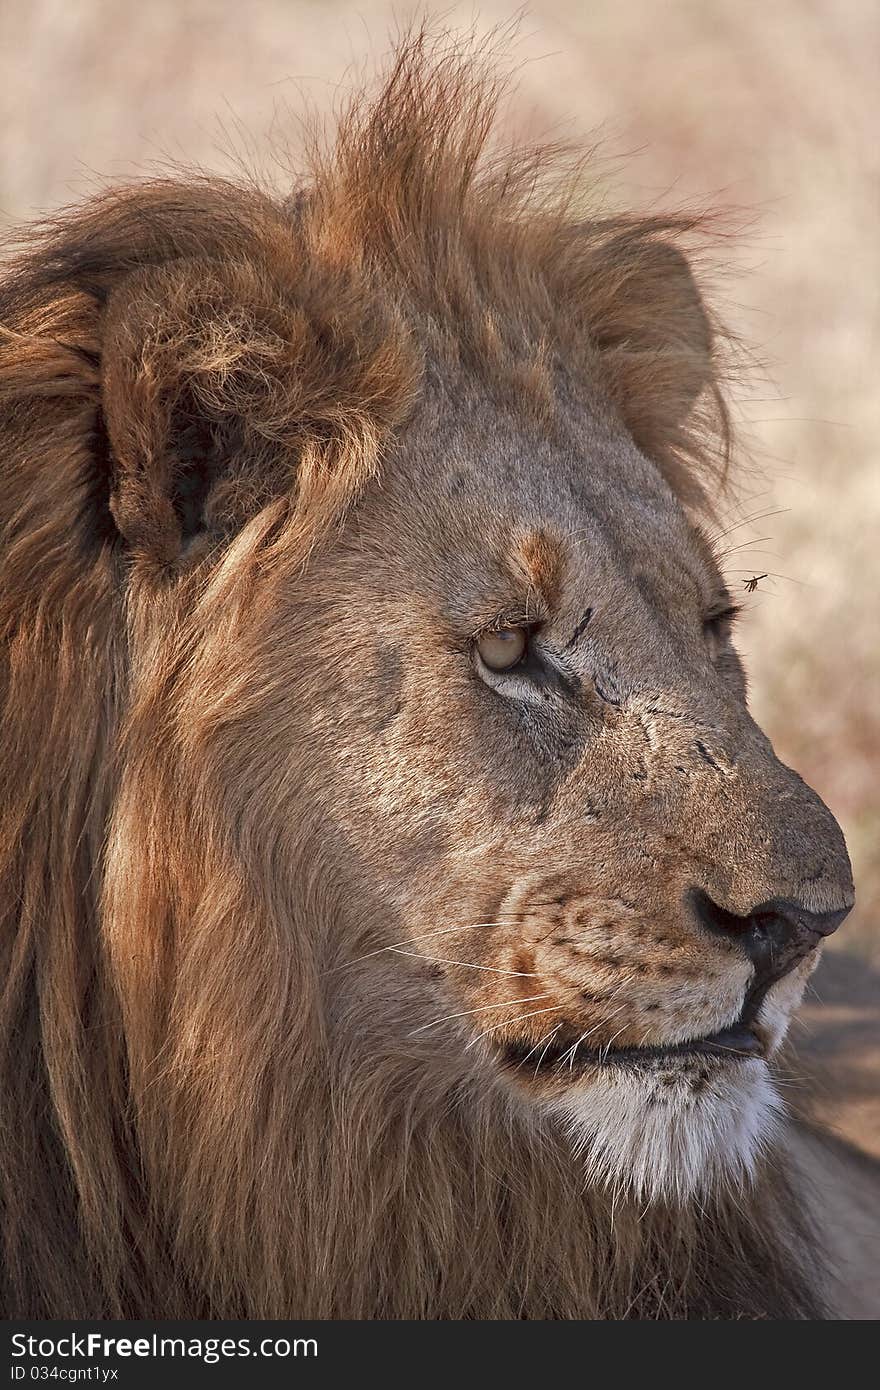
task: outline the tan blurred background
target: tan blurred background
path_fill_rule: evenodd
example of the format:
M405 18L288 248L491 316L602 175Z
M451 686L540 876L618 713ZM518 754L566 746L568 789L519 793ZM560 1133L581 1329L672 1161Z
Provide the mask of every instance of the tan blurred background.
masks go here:
M737 593L752 574L771 574L747 600L740 641L750 665L755 710L782 755L818 789L844 824L854 862L860 907L815 979L824 1006L806 1008L800 1045L833 1059L825 1109L847 1131L880 1154L880 497L878 355L880 111L880 10L873 0L538 0L524 13L510 51L519 76L510 121L524 134L600 137L614 201L634 208L679 207L689 201L730 208L744 232L725 252L724 308L736 327L771 366L742 405L759 467L731 516L727 572ZM228 170L231 153L273 176L273 150L296 150L304 104L327 114L386 56L394 30L422 12L400 0L148 0L2 0L0 7L0 226L80 197L104 178L124 178L174 159ZM472 5L442 5L444 23L482 33L513 18L513 5L483 0L477 20Z

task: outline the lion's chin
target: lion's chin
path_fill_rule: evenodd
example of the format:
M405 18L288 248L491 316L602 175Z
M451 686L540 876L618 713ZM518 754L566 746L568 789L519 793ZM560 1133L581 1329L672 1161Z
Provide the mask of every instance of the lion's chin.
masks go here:
M655 1071L620 1067L600 1070L544 1103L547 1110L562 1120L590 1180L645 1202L680 1204L725 1188L743 1188L750 1183L762 1152L773 1146L785 1110L763 1059L751 1058L704 1068L697 1083L691 1069Z

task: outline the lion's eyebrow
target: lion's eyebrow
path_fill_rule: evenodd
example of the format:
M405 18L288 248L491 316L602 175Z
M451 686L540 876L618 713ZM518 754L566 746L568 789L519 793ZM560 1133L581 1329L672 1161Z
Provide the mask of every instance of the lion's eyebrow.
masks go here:
M729 615L734 615L740 611L740 605L725 584L721 584L715 590L707 606L707 618L711 619Z
M550 607L555 606L559 599L565 566L564 554L558 543L544 530L533 530L518 538L512 550L511 559L517 579L525 579L529 586L538 592Z

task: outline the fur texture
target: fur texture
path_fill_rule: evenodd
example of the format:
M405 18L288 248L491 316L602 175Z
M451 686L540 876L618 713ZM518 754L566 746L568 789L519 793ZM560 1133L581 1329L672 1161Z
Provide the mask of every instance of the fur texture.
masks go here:
M775 1107L765 1061L681 1072L682 1107L650 1108L661 1079L602 1075L580 1047L680 1041L726 1026L739 1012L752 968L731 944L701 934L682 905L695 882L739 914L763 898L809 892L813 911L831 910L851 895L843 841L821 803L779 763L746 714L741 670L724 632L704 627L721 580L691 512L727 468L720 336L677 244L686 222L591 217L552 151L485 157L496 92L475 66L417 39L405 46L376 101L356 104L289 203L211 180L148 183L108 194L26 234L0 289L2 636L0 1139L4 1312L29 1317L811 1317L821 1312L809 1237L770 1140ZM535 669L508 681L479 667L478 633L519 623L541 633ZM541 1046L548 1033L572 1048L573 1092L561 1066L543 1080L505 1066L503 1045ZM782 1033L806 971L767 1002L766 1028Z
M747 1060L738 1065L733 1075L721 1073L713 1076L697 1104L687 1075L659 1085L653 1078L635 1079L619 1070L594 1080L580 1092L555 1106L569 1123L575 1151L583 1156L589 1181L616 1193L624 1190L644 1202L663 1200L682 1205L729 1186L732 1192L750 1188L763 1158L781 1140L782 1103L762 1060Z

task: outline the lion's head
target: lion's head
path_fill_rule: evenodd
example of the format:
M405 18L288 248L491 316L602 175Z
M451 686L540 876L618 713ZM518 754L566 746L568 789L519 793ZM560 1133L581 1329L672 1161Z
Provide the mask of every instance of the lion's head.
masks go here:
M492 102L455 61L424 67L417 45L404 53L376 105L347 117L334 155L288 204L214 181L148 184L102 197L45 229L10 267L2 294L4 741L6 1179L8 1286L23 1309L516 1315L598 1311L605 1187L632 1208L632 1244L617 1291L619 1306L648 1307L646 1199L699 1284L687 1308L755 1309L741 1272L679 1208L696 1194L728 1230L739 1186L759 1177L780 1109L769 1068L823 940L852 906L850 870L839 827L817 796L780 762L748 713L742 669L730 637L736 609L717 566L706 508L726 445L719 335L679 245L683 222L574 216L570 194L534 197L540 153L478 167ZM54 1275L37 1235L53 1222L65 1247ZM774 1257L753 1231L762 1272Z

